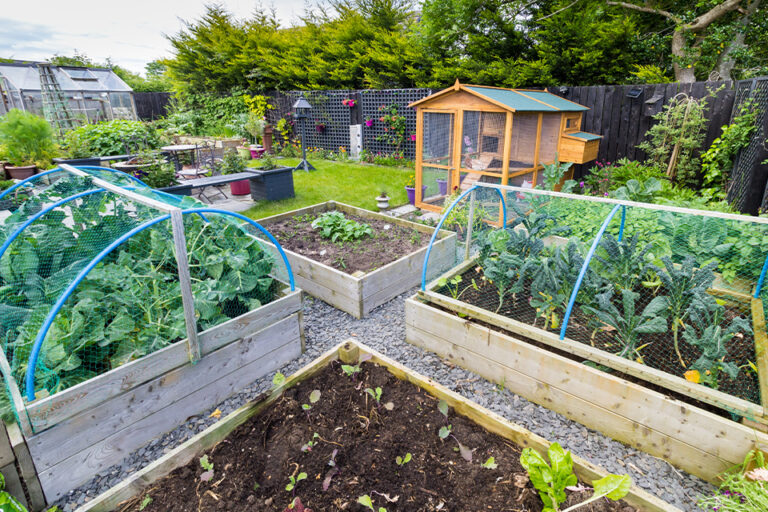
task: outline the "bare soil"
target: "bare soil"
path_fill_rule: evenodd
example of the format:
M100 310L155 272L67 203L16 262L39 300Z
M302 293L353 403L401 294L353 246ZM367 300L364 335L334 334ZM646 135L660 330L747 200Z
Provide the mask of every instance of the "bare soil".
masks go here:
M206 454L214 466L213 477L206 481L200 479L204 471L197 459L176 470L143 493L117 508L122 512L138 512L144 502L143 512L186 512L230 510L285 511L294 498L300 498L303 505L315 512L338 511L362 512L368 509L357 503L358 496L370 495L377 510L418 512L435 511L542 511L542 504L519 461L521 449L510 442L485 430L473 422L449 411L447 420L437 409L438 400L414 385L397 379L382 367L365 362L355 378L344 375L338 362L334 362L318 375L289 390L270 408L241 426ZM579 510L598 512L632 512L636 509L623 503L601 499ZM456 439L473 451L471 463L461 457L455 439L440 440L438 430L449 423ZM393 402L392 410L377 405L365 388L382 388L381 403ZM591 490L568 492L568 506L591 497ZM303 472L309 475L292 491L285 490L290 478ZM322 396L307 413L303 408L313 390L320 390ZM485 469L480 465L492 455L495 459L497 469ZM412 454L412 460L401 466L396 463L396 457ZM317 443L309 450L301 448L313 438Z
M268 225L268 229L278 240L284 248L349 274L359 271L370 272L411 253L427 245L431 236L411 228L406 228L385 220L360 217L344 213L346 218L372 226L373 235L355 241L335 242L321 236L320 232L310 226L317 216L312 214L298 216Z

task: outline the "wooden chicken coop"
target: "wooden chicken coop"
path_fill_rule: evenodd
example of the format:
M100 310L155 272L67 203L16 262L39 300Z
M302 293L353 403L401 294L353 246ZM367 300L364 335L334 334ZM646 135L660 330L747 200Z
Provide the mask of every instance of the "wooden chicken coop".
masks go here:
M446 196L457 190L466 190L479 181L525 187L535 187L543 182L543 166L554 162L557 157L562 162L585 163L596 159L601 136L580 131L582 115L588 108L544 91L506 89L461 84L457 81L453 87L438 92L411 104L417 112L416 185L416 203L418 207L440 212Z

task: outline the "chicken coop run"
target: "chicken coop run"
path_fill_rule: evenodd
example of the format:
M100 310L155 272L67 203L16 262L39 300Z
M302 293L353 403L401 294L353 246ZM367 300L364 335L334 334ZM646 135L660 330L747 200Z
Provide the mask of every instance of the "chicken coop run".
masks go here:
M0 366L4 382L4 411L12 411L25 437L47 500L52 502L159 435L183 423L187 417L212 406L300 354L303 348L300 314L302 293L295 288L290 265L277 241L260 224L241 215L213 208L193 199L157 192L132 176L109 168L61 166L23 181L0 193Z
M597 158L600 136L581 131L582 115L588 108L544 91L504 89L461 84L457 81L453 87L437 92L409 105L417 110L416 204L421 208L440 212L446 197L456 191L468 190L477 182L533 188L542 183L544 165L556 162L586 163Z

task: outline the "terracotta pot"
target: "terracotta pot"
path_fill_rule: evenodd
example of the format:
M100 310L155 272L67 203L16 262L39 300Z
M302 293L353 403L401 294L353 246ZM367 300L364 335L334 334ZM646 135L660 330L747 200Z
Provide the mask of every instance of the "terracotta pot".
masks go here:
M24 166L13 166L6 164L4 167L6 176L10 179L17 179L22 180L30 177L36 174L37 170L36 165Z
M272 144L273 142L273 129L272 125L266 125L263 136L263 144L264 148L267 153L273 154Z

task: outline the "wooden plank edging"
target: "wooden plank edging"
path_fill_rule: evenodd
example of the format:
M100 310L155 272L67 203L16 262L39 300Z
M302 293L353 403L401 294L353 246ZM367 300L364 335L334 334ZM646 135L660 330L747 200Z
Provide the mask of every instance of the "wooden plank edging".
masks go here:
M317 374L330 362L339 359L350 363L362 354L371 354L371 361L384 367L399 379L407 381L423 389L437 398L445 400L457 413L470 419L491 432L514 442L521 448L530 447L544 454L551 444L545 439L468 400L431 379L420 375L401 364L368 347L350 339L331 349L290 376L281 386L238 409L223 419L80 508L75 512L110 512L121 503L137 495L152 484L226 438L236 428L253 416L260 413L279 399L286 390ZM644 512L681 512L676 508L634 485L624 500ZM582 479L589 481L601 478L607 474L605 470L573 454L574 472Z

